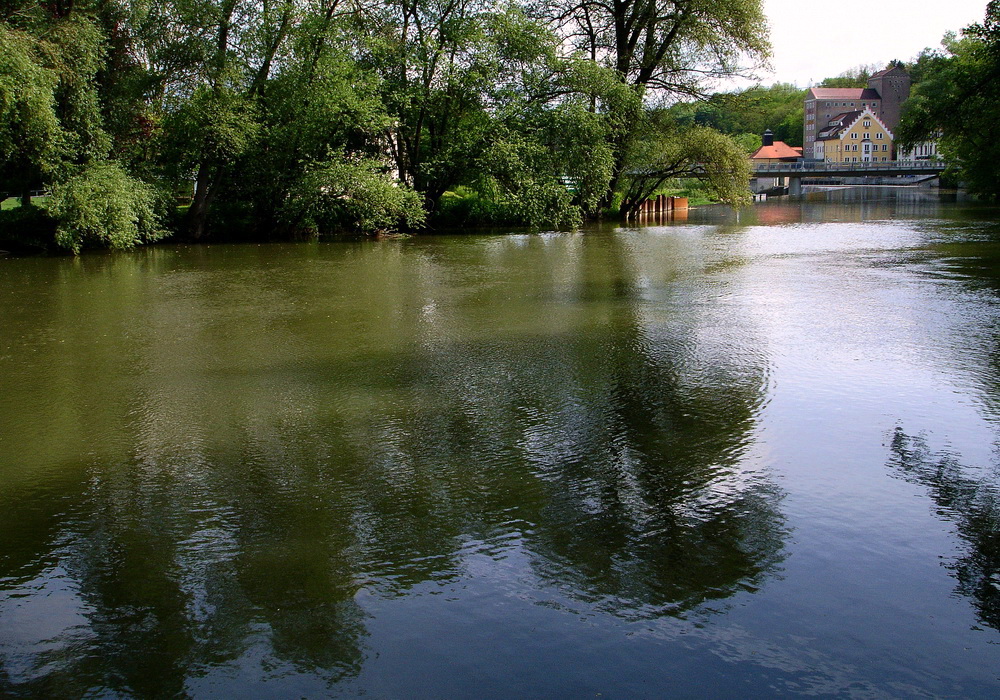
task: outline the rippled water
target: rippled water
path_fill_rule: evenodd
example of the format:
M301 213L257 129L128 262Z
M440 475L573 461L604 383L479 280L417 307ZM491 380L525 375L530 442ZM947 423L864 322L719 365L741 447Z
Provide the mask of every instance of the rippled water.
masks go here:
M46 697L318 697L731 697L792 695L996 697L1000 688L1000 211L945 201L933 194L880 189L837 193L742 212L691 210L688 219L639 228L604 227L573 234L445 236L398 240L262 246L154 247L127 254L0 261L0 694Z

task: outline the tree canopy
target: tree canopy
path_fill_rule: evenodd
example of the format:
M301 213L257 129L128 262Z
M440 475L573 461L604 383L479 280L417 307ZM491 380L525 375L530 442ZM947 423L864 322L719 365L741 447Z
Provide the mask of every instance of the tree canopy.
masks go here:
M997 119L997 106L1000 102L1000 0L992 0L987 7L984 21L967 28L961 37L945 36L943 53L924 52L919 62L922 80L905 106L899 134L902 144L910 146L920 141L938 140L940 150L957 178L965 182L971 191L993 200L1000 200L1000 124Z
M726 201L739 202L747 173L731 164L740 142L706 129L717 125L664 110L658 105L685 96L708 94L715 79L744 73L766 60L769 50L761 0L624 0L610 5L582 0L388 0L379 3L351 0L9 0L0 6L0 187L20 199L53 244L76 252L87 246L125 247L171 234L198 241L223 236L287 237L332 230L362 233L421 229L444 220L456 193L473 193L481 205L465 220L475 223L512 223L543 227L569 227L633 200L642 173L677 161L669 173L701 178ZM48 194L39 208L32 193Z
M777 83L768 87L757 86L735 92L717 93L704 100L683 102L674 105L671 110L680 124L705 126L734 137L752 151L760 146L760 137L765 130L771 130L775 138L792 146L802 146L805 90L786 83Z

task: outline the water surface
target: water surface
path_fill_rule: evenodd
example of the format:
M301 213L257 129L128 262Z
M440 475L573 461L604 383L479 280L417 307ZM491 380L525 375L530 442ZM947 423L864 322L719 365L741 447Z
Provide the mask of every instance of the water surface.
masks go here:
M166 246L76 258L0 259L0 694L33 697L630 697L703 696L995 697L1000 691L1000 212L920 191L873 189L823 194L746 211L692 210L686 219L639 227L598 227L574 234L446 235L400 240L277 245Z

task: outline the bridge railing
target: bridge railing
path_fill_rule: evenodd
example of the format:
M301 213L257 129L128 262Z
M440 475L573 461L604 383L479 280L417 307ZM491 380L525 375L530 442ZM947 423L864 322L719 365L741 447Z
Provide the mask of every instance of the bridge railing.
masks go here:
M753 169L756 173L775 172L787 173L792 172L801 172L805 173L817 171L828 172L861 172L877 170L882 171L890 170L903 172L908 171L940 171L945 169L945 164L941 162L927 161L899 161L848 163L807 162L769 163L754 164Z

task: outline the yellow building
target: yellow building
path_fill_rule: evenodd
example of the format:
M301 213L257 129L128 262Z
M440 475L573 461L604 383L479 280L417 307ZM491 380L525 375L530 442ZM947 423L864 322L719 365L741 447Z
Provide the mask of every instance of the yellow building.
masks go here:
M834 163L888 162L894 160L893 135L881 120L868 109L837 114L818 133L813 146L813 159Z

